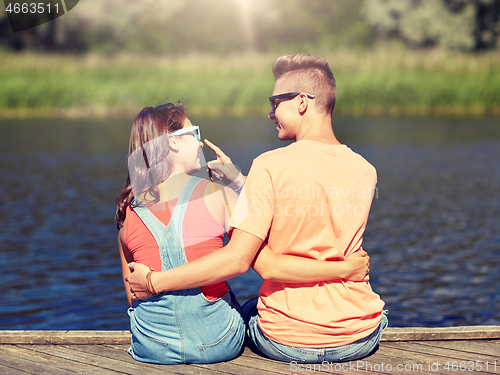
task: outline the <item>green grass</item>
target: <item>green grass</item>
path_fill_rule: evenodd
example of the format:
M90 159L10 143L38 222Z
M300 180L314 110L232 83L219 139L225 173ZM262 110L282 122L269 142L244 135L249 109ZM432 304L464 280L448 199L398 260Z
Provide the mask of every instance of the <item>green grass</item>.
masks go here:
M131 55L108 57L91 54L82 56L0 53L0 116L129 116L135 114L144 106L179 100L186 104L190 114L210 116L229 115L233 116L264 115L269 111L268 97L272 91L274 83L270 67L276 56L261 54L241 54L225 57L197 54L178 57L162 57ZM440 51L413 52L385 47L377 50L365 52L344 50L317 54L327 59L337 79L338 99L335 113L373 115L500 115L500 52L477 55L456 54Z

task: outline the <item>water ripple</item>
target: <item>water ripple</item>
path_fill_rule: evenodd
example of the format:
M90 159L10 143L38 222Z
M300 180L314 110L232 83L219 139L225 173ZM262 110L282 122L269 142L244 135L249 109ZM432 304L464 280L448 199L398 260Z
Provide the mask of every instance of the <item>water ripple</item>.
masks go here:
M374 290L382 296L390 313L390 326L438 326L500 324L500 219L500 175L498 165L500 158L500 129L488 120L442 122L426 119L394 120L342 118L337 120L340 138L377 167L379 182L363 245L372 257L371 283ZM0 123L0 200L0 262L2 266L3 308L0 314L0 329L128 329L127 304L123 287L114 220L115 201L125 177L125 152L128 142L129 122L67 121L38 123L18 121L14 123ZM248 171L252 158L267 149L281 146L267 123L257 120L234 121L227 118L225 125L206 126L208 137L228 152L236 163ZM230 281L241 303L257 294L261 277L251 271ZM242 137L229 137L221 130L229 127Z

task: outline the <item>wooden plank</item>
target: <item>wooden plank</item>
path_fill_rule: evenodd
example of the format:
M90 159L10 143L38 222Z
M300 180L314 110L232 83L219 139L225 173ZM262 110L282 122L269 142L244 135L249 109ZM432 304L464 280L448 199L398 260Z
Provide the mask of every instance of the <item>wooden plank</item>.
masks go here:
M250 349L246 348L244 353L239 357L231 361L231 362L240 366L247 370L245 372L250 374L256 371L266 371L267 373L278 374L289 374L295 370L297 372L306 372L307 367L303 365L299 368L303 371L300 371L298 366L293 365L287 362L282 362L269 359L259 356L251 351ZM316 365L316 367L310 367L313 369L315 374L343 374L340 372L326 372L322 371L321 365Z
M122 351L127 351L130 346L130 342L129 344L103 344L103 346L115 349L124 350Z
M500 339L500 326L462 326L460 327L437 327L433 328L419 327L392 327L385 330L382 335L381 341L418 341L441 340L455 340Z
M3 365L33 374L67 375L84 374L100 374L117 375L117 372L106 371L102 371L96 367L83 365L82 364L64 360L54 356L41 353L36 353L24 347L20 348L15 346L3 345L0 348L0 360Z
M67 331L47 330L41 331L33 330L31 331L0 331L0 344L41 344L43 345L52 344L60 345L69 344L130 344L131 338L130 332L126 331Z
M95 349L90 354L88 350L84 351L80 350L74 345L67 346L55 345L35 345L33 350L66 359L76 363L87 364L91 364L101 371L111 370L132 375L143 375L147 364L136 361L129 357L130 361L124 361L115 359L108 356L102 356L101 354L112 349L96 346L89 346ZM174 375L185 373L181 370L176 372L175 366L165 366L148 364L147 371L148 374L166 374Z
M422 374L447 375L450 373L434 366L433 357L414 356L412 352L404 351L397 347L398 344L405 344L403 343L394 343L396 347L394 348L388 347L381 343L379 350L373 355L363 359L356 361L356 369L364 369L364 370L371 373L387 373L393 375Z
M63 370L46 363L41 363L37 361L30 360L9 355L0 351L0 361L4 367L7 366L13 371L23 371L23 375L30 374L41 374L62 375L73 375L76 373L68 370Z
M417 342L400 342L396 343L384 343L387 352L392 351L399 351L402 358L411 358L411 361L417 363L425 363L436 366L436 371L431 371L436 374L440 373L444 374L457 373L463 374L467 373L482 374L498 374L491 366L487 372L485 368L480 371L468 371L468 369L455 371L451 368L453 364L460 366L460 362L464 362L465 368L468 361L483 361L491 361L491 357L477 354L462 352L458 352L452 349L444 348L434 345L427 345ZM500 371L500 366L496 369Z
M278 374L303 373L326 374L345 374L346 372L354 371L358 374L363 375L373 375L373 371L366 371L361 368L356 368L356 361L340 363L326 363L322 366L318 365L310 365L308 368L305 364L299 368L298 366L291 366L290 363L277 361L265 358L257 354L253 353L250 349L246 348L243 355L231 361L248 369L246 373L253 373L253 369L265 370L269 373ZM382 371L377 372L381 374L389 374L388 372ZM236 374L242 373L240 369L240 372L233 372Z
M237 359L241 365L251 368L268 369L272 370L275 373L283 374L308 372L306 366L301 366L302 371L296 366L291 366L290 363L282 362L277 361L265 358L257 354L253 353L250 349L246 348L244 353L241 357ZM310 372L314 372L314 374L345 374L346 372L353 371L356 365L356 361L352 361L352 363L348 362L340 363L327 363L322 366L312 367ZM356 374L365 375L373 374L373 372L364 371L363 369L359 368L355 370ZM379 372L384 374L387 372Z
M7 367L1 364L0 365L0 374L5 375L25 375L32 374L15 368Z
M406 349L394 347L385 347L383 353L377 358L376 362L380 364L384 363L384 370L389 370L391 374L423 374L448 375L455 372L445 368L446 361L443 362L443 357L415 352ZM376 360L369 357L367 361Z
M135 361L126 352L129 342L125 344L110 340L112 344L100 345L0 345L0 363L15 375L38 374L44 373L58 375L79 373L84 374L129 374L134 375L155 374L191 374L210 375L215 373L244 375L249 374L282 374L316 373L340 374L354 372L361 375L378 374L406 374L410 373L444 375L453 373L468 374L500 374L500 340L477 340L451 341L447 339L439 341L408 342L398 341L384 341L377 352L368 358L341 364L349 367L338 367L339 372L332 363L327 371L325 367L311 367L292 368L289 363L270 360L253 353L247 348L241 356L229 362L207 365L184 365L168 366L149 364ZM464 362L464 370L452 371L451 365L454 360L459 367L461 361ZM471 364L473 360L475 367L480 360L483 368L473 367L474 371L469 371ZM85 337L90 340L92 336L87 334L94 331L80 331L85 333ZM484 367L487 360L490 364L489 370ZM0 367L0 374L9 374ZM444 367L447 361L450 365L449 370ZM496 366L494 370L492 363L496 360ZM79 335L72 335L73 340ZM109 331L112 333L124 331ZM93 337L99 338L99 334Z
M122 368L119 364L130 364L130 367L137 367L139 371L134 372L143 375L146 370L148 375L173 373L178 374L188 374L211 375L215 373L211 370L202 368L197 368L192 365L160 365L136 361L127 353L128 345L115 346L113 345L100 346L84 345L72 345L67 348L81 351L89 354L103 357L110 365L115 364L118 368Z
M396 346L392 343L386 343L385 346L394 348L395 347L399 349L409 351L413 353L413 354L417 353L427 355L427 354L431 355L444 357L447 360L490 360L491 362L492 356L486 356L481 354L462 351L458 351L452 348L448 348L437 345L425 345L424 343L416 342L407 342L402 345ZM466 345L465 341L462 345Z
M57 344L62 345L109 344L130 344L131 334L127 331L0 331L0 344ZM500 326L463 326L461 327L438 327L434 328L418 327L392 327L383 332L381 341L418 341L443 340L500 339Z
M215 373L222 373L244 375L263 375L274 374L274 372L266 370L262 370L255 368L249 368L236 364L234 358L233 360L226 362L210 364L203 365L193 364L189 366L202 368L211 370Z
M452 349L458 353L465 352L487 356L493 356L493 361L496 359L500 361L500 340L484 340L452 341L446 340L448 341L429 341L421 342L422 345L435 346Z
M266 369L270 369L269 371L273 373L283 373L283 370L276 371L276 368L282 368L282 365L286 367L285 373L288 374L290 373L289 364L281 362L268 359L251 352L251 350L246 347L244 353L239 357L230 361L223 363L235 362L240 365L246 366L239 362L240 358L244 358L242 362L245 362L247 358L251 361L263 361L269 366L249 366L260 369L260 367ZM134 361L126 352L129 346L127 345L105 345L108 347L115 349L124 350L117 359L123 360L122 355L126 355L130 360ZM212 365L198 365L192 364L190 365L184 365L187 368L193 368L196 366L201 370L209 371L207 373L213 374L214 370L207 368ZM232 373L227 369L223 371L227 373ZM82 350L87 350L86 347L82 346ZM239 366L236 370L243 371ZM222 371L221 369L217 369L218 372ZM183 365L177 365L175 367L179 367Z
M275 361L263 358L253 353L248 349L239 357L229 362L210 365L189 365L167 366L148 364L135 361L125 352L129 345L69 345L65 346L43 345L21 346L6 345L0 346L0 363L15 371L12 375L20 375L46 373L51 374L85 373L92 374L108 373L113 374L124 373L134 375L153 374L198 374L205 375L217 373L226 374L282 374L315 373L341 374L345 373L402 375L410 373L444 375L458 372L443 368L447 360L482 360L486 358L493 359L497 352L478 354L469 349L460 352L460 343L471 349L478 345L482 351L492 345L498 347L499 340L455 342L446 341L422 342L392 342L382 343L378 351L371 356L362 360L339 364L344 371L336 371L333 363L328 370L324 368L311 366L309 372L305 366L299 370L291 367L289 363ZM490 371L459 371L460 374L499 374L500 367L494 372L490 362ZM446 348L441 345L454 345L455 347ZM9 347L11 351L6 354L5 347ZM10 361L6 366L4 358Z
M441 358L421 355L419 354L415 357L414 353L410 351L385 347L385 344L381 344L379 350L371 356L358 361L347 362L339 364L338 369L343 371L339 372L343 374L349 373L364 374L402 374L416 373L421 374L434 374L449 375L450 372L438 366L434 368L433 365ZM256 361L255 354L250 352L245 351L244 356L250 360ZM338 373L335 369L335 363L325 373ZM285 362L288 373L300 373L308 371L292 371ZM281 369L272 368L273 372L277 372L282 373ZM403 345L407 343L394 343L394 345ZM319 371L311 371L315 373L322 373ZM256 365L247 365L247 367L254 366ZM268 365L266 362L263 366Z

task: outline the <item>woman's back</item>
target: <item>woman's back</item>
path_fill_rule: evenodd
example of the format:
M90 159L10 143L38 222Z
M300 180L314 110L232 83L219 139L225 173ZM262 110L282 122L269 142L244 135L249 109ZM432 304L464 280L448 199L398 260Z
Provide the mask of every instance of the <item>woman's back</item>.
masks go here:
M182 227L182 237L187 261L190 262L222 247L224 232L224 226L212 215L205 202L205 192L209 180L202 180L195 187L186 209ZM135 262L144 264L158 271L162 270L160 253L158 245L150 231L132 208L128 206L127 211L126 244L133 257ZM178 198L166 202L160 202L148 208L155 217L166 226L170 223L171 213L175 208ZM219 298L227 291L226 283L222 282L201 288L206 298L212 300Z
M238 305L233 295L223 282L207 287L203 292L198 288L164 293L136 303L130 312L133 337L130 352L134 358L143 361L157 363L210 363L233 358L240 351L244 338L244 327ZM134 207L132 215L127 214L127 244L135 260L155 268L161 265L162 270L176 267L204 255L221 247L224 228L218 223L205 205L204 192L206 184L203 180L193 177L188 181L175 205L171 217L169 210L164 210L161 215L142 205ZM152 255L154 249L157 255ZM140 222L135 219L136 214Z

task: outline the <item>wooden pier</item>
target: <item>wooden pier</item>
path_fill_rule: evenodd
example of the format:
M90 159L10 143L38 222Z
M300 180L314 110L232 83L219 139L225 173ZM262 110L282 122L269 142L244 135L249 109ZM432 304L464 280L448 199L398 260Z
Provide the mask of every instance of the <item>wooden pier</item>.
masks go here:
M434 328L388 328L383 334L379 349L375 354L362 360L337 364L333 363L302 365L291 363L283 363L263 358L253 353L248 349L239 357L228 362L206 365L179 365L171 366L147 364L133 360L127 352L130 341L130 333L125 331L0 331L0 374L5 375L48 374L52 375L67 374L136 374L140 375L171 374L236 374L240 375L289 374L311 373L328 374L500 374L500 326L470 326L466 327Z

